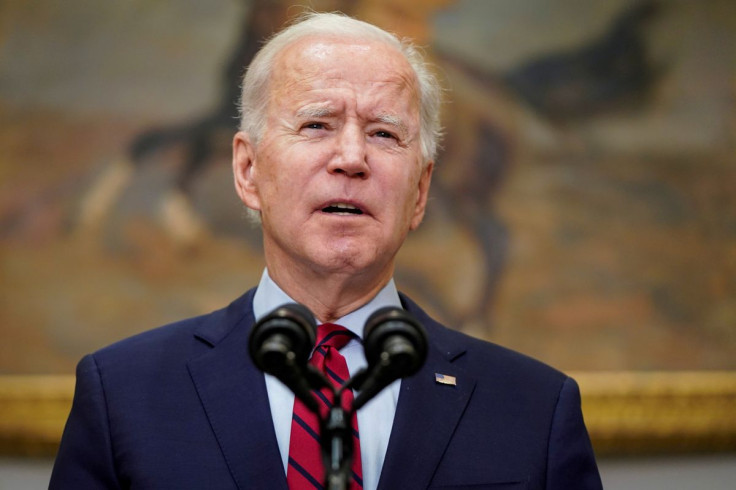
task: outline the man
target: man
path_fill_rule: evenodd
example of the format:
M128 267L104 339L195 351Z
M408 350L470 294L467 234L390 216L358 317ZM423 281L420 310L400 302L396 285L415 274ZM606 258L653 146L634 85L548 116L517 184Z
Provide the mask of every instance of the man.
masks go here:
M440 88L413 47L371 25L336 14L312 14L269 41L252 63L243 82L242 129L233 140L233 166L237 195L261 219L267 268L259 285L223 310L141 334L85 357L78 366L75 399L51 479L51 488L288 488L308 488L292 482L290 439L294 397L279 381L258 371L248 356L248 336L255 321L286 301L307 305L319 323L334 322L361 336L365 319L380 306L394 305L410 310L426 328L430 345L426 363L417 374L393 383L357 413L363 487L388 489L457 488L601 489L590 443L582 420L578 388L573 380L543 364L497 346L473 339L439 325L396 289L392 279L395 256L408 233L420 224L425 210L437 144ZM366 364L359 339L353 339L341 350L351 374Z

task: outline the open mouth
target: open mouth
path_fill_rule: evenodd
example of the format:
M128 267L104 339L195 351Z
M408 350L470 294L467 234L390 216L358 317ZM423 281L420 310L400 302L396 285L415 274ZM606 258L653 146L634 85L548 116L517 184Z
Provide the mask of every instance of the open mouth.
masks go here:
M341 203L334 203L322 208L323 212L332 214L341 215L362 215L363 211L357 207L349 204Z

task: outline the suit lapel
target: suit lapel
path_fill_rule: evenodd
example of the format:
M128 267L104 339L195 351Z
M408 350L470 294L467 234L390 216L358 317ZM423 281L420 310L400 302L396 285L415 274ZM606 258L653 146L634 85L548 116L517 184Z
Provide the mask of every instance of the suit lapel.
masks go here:
M248 355L247 340L253 321L251 292L227 307L224 319L216 324L203 326L197 335L200 340L210 344L212 348L202 355L191 360L188 365L193 382L234 480L240 489L258 487L287 489L286 480L275 436L263 373L253 365Z
M476 379L452 362L464 353L464 348L443 342L442 328L406 298L402 298L408 310L417 316L427 329L430 341L430 347L427 360L421 370L413 376L402 380L398 404L387 452L379 483L379 489L407 488L426 488L430 483L435 471L474 390ZM455 386L436 383L434 374L443 374L457 377Z

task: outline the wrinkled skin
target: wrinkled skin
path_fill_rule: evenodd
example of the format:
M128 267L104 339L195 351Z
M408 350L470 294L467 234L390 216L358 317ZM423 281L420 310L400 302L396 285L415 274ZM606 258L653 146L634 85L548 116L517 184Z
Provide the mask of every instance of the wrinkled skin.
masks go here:
M383 43L350 39L311 37L295 42L278 55L271 81L266 126L262 139L255 146L248 134L238 132L233 141L233 164L236 188L245 205L261 212L266 263L272 278L296 300L305 303L323 322L338 317L368 301L392 277L395 256L409 232L419 225L424 215L433 164L422 160L419 138L419 106L415 76L399 51Z

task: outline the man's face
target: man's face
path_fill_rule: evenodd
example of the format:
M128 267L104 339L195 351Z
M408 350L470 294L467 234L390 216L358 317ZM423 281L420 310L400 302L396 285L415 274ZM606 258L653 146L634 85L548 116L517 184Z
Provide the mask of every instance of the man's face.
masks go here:
M288 267L307 267L312 274L376 274L382 278L392 275L394 257L409 231L417 227L423 217L433 164L423 165L419 139L419 106L415 76L401 54L383 43L330 38L306 38L290 46L277 57L271 81L266 127L262 138L255 148L242 132L234 139L234 170L238 193L246 205L261 212L266 258L269 268Z

